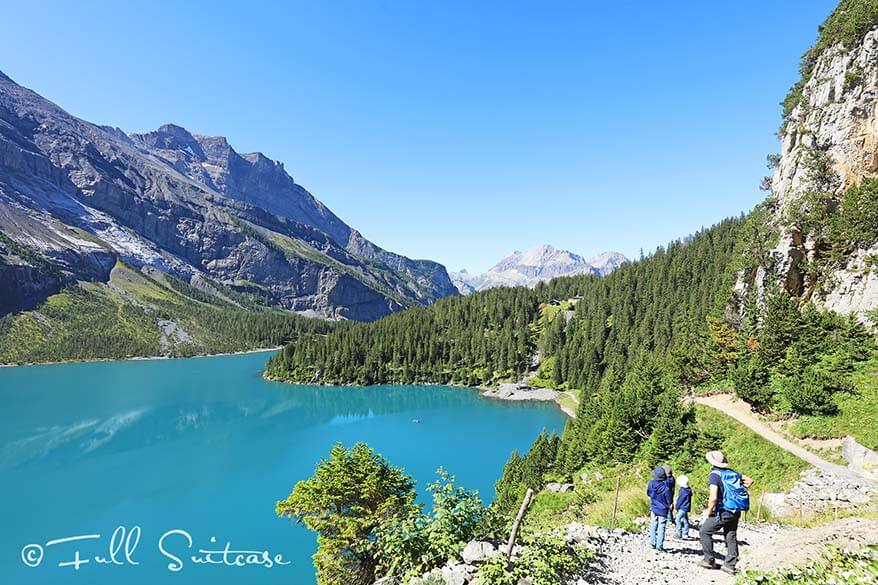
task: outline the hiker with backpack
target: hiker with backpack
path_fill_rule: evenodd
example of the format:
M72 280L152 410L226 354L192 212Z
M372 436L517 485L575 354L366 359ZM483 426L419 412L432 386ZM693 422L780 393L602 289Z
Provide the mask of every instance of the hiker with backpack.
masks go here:
M722 451L709 451L705 457L713 467L709 475L709 494L706 519L702 524L700 530L700 538L704 556L699 565L706 568L715 568L713 535L722 531L727 548L726 556L721 568L725 573L734 574L738 558L738 549L737 530L741 513L749 509L749 494L747 490L753 483L752 479L731 469Z
M671 492L668 487L665 470L661 467L657 467L653 472L653 479L648 482L647 489L647 495L650 499L651 518L649 531L651 547L659 552L664 551L664 543L669 513L673 504Z

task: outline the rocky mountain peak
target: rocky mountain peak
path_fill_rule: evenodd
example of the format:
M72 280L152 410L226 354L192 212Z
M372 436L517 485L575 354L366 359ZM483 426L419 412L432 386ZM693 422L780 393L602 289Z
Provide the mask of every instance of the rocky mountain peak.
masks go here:
M206 156L199 141L186 129L171 123L167 123L153 131L142 134L132 134L131 138L149 148L164 151L178 151L182 153L187 153L198 160L205 160Z
M600 275L606 275L626 261L624 256L616 252L606 252L595 257L595 263L585 260L582 256L566 250L561 250L547 244L542 244L523 251L513 251L483 274L474 275L464 270L449 275L461 294L468 294L475 291L501 286L534 286L538 283L562 276L590 273Z
M198 134L194 134L193 136L203 150L208 160L215 164L221 164L227 167L229 159L236 154L225 136L209 136Z
M426 304L457 292L442 265L426 260L414 260L382 249L360 236L288 175L281 164L259 153L239 155L224 137L194 134L177 124L166 124L151 132L128 134L76 118L37 94L3 77L0 81L0 234L32 251L29 257L42 258L4 278L20 291L39 290L40 295L26 294L36 304L67 283L82 280L106 281L117 258L138 269L162 271L175 278L213 282L239 292L258 296L266 304L312 315L370 320L414 304ZM15 254L0 252L0 264L12 266ZM22 308L17 301L0 312Z
M589 258L588 262L603 275L607 274L618 268L628 260L623 254L612 251L607 251L596 256Z

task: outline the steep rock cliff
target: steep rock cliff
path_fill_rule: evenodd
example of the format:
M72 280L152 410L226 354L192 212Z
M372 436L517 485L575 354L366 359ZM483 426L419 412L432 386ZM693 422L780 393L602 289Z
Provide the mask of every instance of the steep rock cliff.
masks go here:
M748 242L755 260L736 285L741 297L753 291L761 298L768 287L775 286L836 312L856 314L860 319L868 319L868 312L878 307L878 274L873 265L878 256L878 226L869 225L878 201L878 191L870 180L878 176L878 8L863 2L843 2L822 27L819 41L802 60L803 79L794 87L784 104L787 111L779 135L782 152L768 159L775 172L766 184L771 194L752 220L764 223L763 242ZM851 228L851 217L860 225Z

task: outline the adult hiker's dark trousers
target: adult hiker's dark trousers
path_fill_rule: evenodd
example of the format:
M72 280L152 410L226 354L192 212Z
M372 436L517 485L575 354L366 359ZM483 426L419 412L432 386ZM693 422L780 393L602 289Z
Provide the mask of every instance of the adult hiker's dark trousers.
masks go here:
M712 515L702 523L700 530L700 539L705 561L714 562L714 546L713 535L722 530L727 549L725 560L725 565L734 567L738 560L738 551L737 530L741 512L723 512L720 516Z

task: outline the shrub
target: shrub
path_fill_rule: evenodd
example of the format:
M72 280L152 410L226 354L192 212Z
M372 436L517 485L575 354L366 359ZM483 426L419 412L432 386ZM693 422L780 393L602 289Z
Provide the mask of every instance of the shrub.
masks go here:
M758 353L752 353L740 361L730 372L730 377L738 397L748 402L756 408L764 410L770 407L774 398L774 393L769 384L770 376L768 368Z
M514 558L511 565L507 564L506 555L496 555L483 565L476 581L476 585L516 585L523 580L527 580L534 585L561 585L569 578L581 572L593 555L590 550L582 545L571 546L561 537L539 536L525 543L525 549L519 557Z

